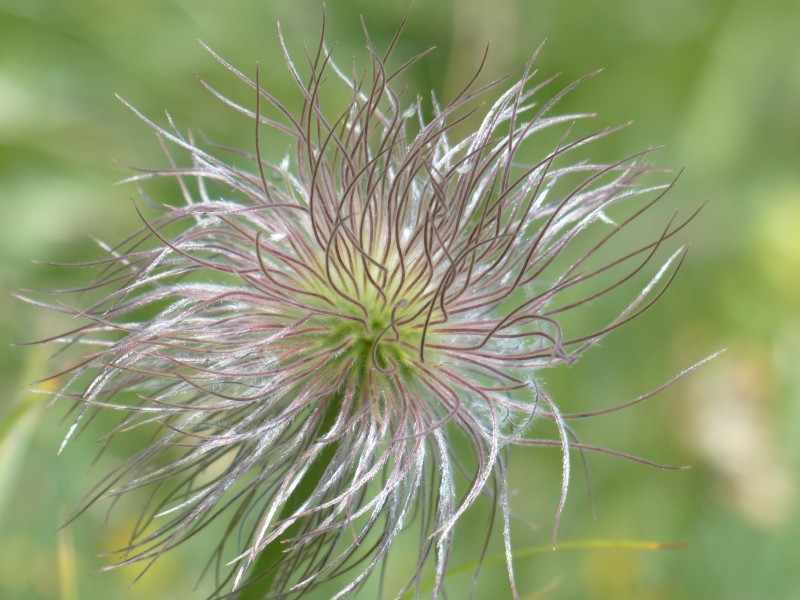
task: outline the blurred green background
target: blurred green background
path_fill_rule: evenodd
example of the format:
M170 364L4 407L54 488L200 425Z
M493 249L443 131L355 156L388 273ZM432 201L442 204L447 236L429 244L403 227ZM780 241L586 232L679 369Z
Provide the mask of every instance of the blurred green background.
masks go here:
M667 296L641 319L614 334L576 366L544 374L549 391L570 410L604 406L635 397L721 347L728 352L644 406L577 425L584 440L671 464L692 464L690 472L665 472L597 455L589 459L598 518L593 521L583 478L576 474L558 537L564 543L580 540L687 542L687 548L667 550L583 549L525 555L525 549L549 546L561 462L555 450L514 449L510 472L519 588L523 598L800 599L800 521L798 479L800 456L800 48L800 2L785 0L624 0L612 3L546 0L417 0L396 55L397 64L432 45L438 48L406 78L413 91L449 99L477 66L485 44L491 43L486 78L517 67L547 38L538 66L545 75L561 72L562 85L602 66L604 72L568 95L558 111L597 111L599 127L635 120L633 125L594 148L596 158L615 159L653 145L667 146L654 158L661 167L686 170L667 204L685 211L710 202L680 238L692 243L688 260ZM99 446L91 431L55 458L66 425L61 405L47 410L41 397L25 393L26 386L52 368L42 348L10 347L10 343L54 334L64 323L10 297L20 287L53 288L80 281L83 274L34 265L30 260L79 260L98 255L90 235L114 242L139 225L129 199L137 190L111 184L131 174L122 164L157 167L166 164L152 133L113 97L115 92L158 120L166 107L180 126L200 131L217 141L252 147L248 125L199 87L194 71L245 101L244 90L195 43L197 37L249 74L260 60L262 84L280 96L292 86L278 49L275 22L279 19L295 48L316 43L322 11L317 0L142 0L134 3L103 0L0 0L0 420L0 599L205 598L207 583L193 587L208 553L202 541L166 556L132 588L137 569L97 573L108 560L96 555L121 545L135 516L135 503L124 504L109 515L98 505L68 529L57 531L58 522L117 458L113 454L90 466ZM365 55L358 17L363 14L378 48L383 47L409 6L405 1L330 0L329 35L341 64ZM453 566L475 559L466 549L479 541L486 510L478 508L459 532ZM503 564L485 567L477 597L506 597ZM449 582L457 599L471 576L454 574Z

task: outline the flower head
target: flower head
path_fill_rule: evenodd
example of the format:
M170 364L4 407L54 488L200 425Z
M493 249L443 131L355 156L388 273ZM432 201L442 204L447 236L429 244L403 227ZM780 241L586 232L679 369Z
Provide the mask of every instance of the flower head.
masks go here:
M392 87L399 72L387 70L390 48L382 58L367 39L370 59L363 72L348 73L335 65L324 41L301 68L284 52L303 104L297 112L285 106L260 83L213 55L254 93L253 107L243 107L203 84L229 106L254 120L255 148L227 162L170 123L162 127L132 109L180 153L166 170L148 171L131 179L174 178L183 196L179 203L163 203L161 216L144 220L141 230L91 265L100 271L91 288L104 291L90 307L63 309L82 317L86 323L56 340L90 348L79 363L67 371L60 395L79 403L71 433L97 410L122 412L119 431L156 426L156 438L106 478L84 503L146 487L154 492L120 564L154 559L219 518L230 523L215 553L231 570L222 570L220 589L257 589L283 598L341 575L339 597L353 593L385 557L402 530L420 528L418 564L408 572L408 589L414 589L426 561L435 565L434 597L442 591L454 529L464 512L487 490L500 509L512 589L511 537L504 449L516 444L561 446L564 478L558 513L566 498L571 449L585 447L573 441L566 417L537 382L538 370L572 362L607 333L639 315L664 291L685 250L673 253L615 318L586 333L567 334L564 316L604 297L642 274L660 246L684 225L671 223L649 241L609 258L606 248L670 186L641 187L644 153L609 165L569 160L576 150L613 132L607 129L573 140L571 124L590 115L550 115L552 107L573 85L540 102L537 96L553 79L538 81L532 59L504 92L508 76L481 87L471 80L449 104L408 102ZM564 133L554 148L532 164L521 164L520 151L532 137L557 127ZM277 165L262 157L262 147L289 141L293 152ZM349 100L343 111L327 112L325 96L338 84ZM537 420L554 423L553 438L530 437L527 433ZM459 456L452 439L466 440L473 456ZM477 113L483 117L474 132L457 135Z

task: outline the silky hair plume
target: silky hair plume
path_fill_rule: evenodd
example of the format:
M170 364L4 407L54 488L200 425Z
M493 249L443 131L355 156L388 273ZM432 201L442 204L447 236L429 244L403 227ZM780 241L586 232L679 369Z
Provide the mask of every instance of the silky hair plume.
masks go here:
M257 69L253 79L207 50L253 94L253 106L238 104L201 79L201 84L229 107L252 120L256 140L250 152L219 148L180 131L169 116L162 126L127 105L155 131L169 158L169 168L141 172L129 180L173 179L180 202L154 202L161 213L150 219L137 207L143 226L117 246L103 244L104 257L77 266L97 272L91 284L72 291L77 301L30 301L79 318L82 324L45 342L81 349L78 360L57 375L55 398L74 401L73 422L64 444L100 411L118 411L122 419L108 437L144 430L141 449L99 482L76 509L72 519L98 500L150 489L131 538L113 566L152 561L221 518L226 524L208 566L215 573L216 597L293 598L334 579L334 600L354 594L387 558L396 539L418 531L416 565L406 565L406 587L386 593L420 595L423 577L432 577L431 597L443 595L454 533L463 514L484 495L503 536L510 591L518 599L513 570L507 451L514 446L560 448L563 474L553 532L566 502L573 453L600 452L655 464L620 452L578 442L569 421L624 408L647 399L697 366L688 369L660 388L622 405L565 415L539 382L541 370L572 363L602 338L647 310L665 292L686 254L683 246L658 259L659 252L691 218L672 218L648 240L609 255L623 234L660 200L673 183L641 185L649 150L610 164L568 159L617 129L573 136L573 125L590 114L551 115L552 109L580 80L541 101L537 98L555 78L538 79L535 56L517 72L479 85L481 70L447 103L404 100L395 83L425 52L392 71L387 65L401 32L379 53L364 28L368 58L365 68L341 69L322 38L303 66L294 61L281 34L285 61L299 91L299 109L289 108L263 87ZM566 324L569 313L612 300L632 285L634 290L613 319L574 334ZM556 130L558 143L536 161L522 161L520 148ZM293 148L282 161L273 162L261 154L263 146ZM323 106L333 90L349 102L331 115Z

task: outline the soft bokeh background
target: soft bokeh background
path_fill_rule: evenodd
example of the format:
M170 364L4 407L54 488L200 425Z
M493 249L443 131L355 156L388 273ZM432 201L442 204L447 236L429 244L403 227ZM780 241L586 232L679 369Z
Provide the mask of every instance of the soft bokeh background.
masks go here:
M597 147L597 158L616 159L651 145L666 145L655 160L669 169L686 169L668 202L683 211L710 202L681 237L693 245L686 264L668 295L642 319L614 334L575 368L545 374L547 387L568 409L606 406L646 392L720 347L728 352L644 406L578 425L584 440L673 464L692 464L691 471L665 472L597 455L589 459L598 518L593 521L583 478L576 474L559 535L563 551L530 553L549 544L559 473L558 452L522 449L511 454L511 474L519 587L524 598L678 598L800 598L800 489L800 152L800 4L793 0L623 0L609 4L582 0L417 0L397 53L397 63L434 44L438 50L412 71L407 83L416 91L434 90L446 100L475 69L486 42L492 44L486 72L497 75L522 63L545 38L549 39L538 63L544 75L561 71L564 84L601 66L606 70L568 96L559 111L597 111L600 126L635 120L633 125ZM99 444L88 434L55 458L65 428L62 406L46 410L42 399L24 388L51 368L42 349L9 345L57 332L58 320L10 297L18 288L53 288L80 281L81 274L34 265L30 259L79 260L98 255L90 236L116 241L139 224L129 200L136 190L111 184L130 173L121 165L164 166L152 133L113 97L116 92L156 119L166 107L179 124L246 148L252 141L245 123L202 90L192 74L198 72L239 98L244 91L194 42L199 37L248 73L260 60L263 83L279 95L292 87L278 50L275 21L280 19L293 43L315 45L322 13L317 0L141 0L137 2L30 0L0 0L0 467L0 597L11 599L204 598L208 586L193 589L208 547L201 541L165 557L132 588L137 569L97 573L108 560L96 555L121 544L135 515L135 502L124 503L108 517L100 505L71 527L57 532L60 520L125 448L119 446L92 468ZM357 15L363 14L378 47L383 47L409 5L404 1L330 0L329 33L341 62L365 52ZM569 549L567 543L582 540L686 542L686 548L665 550ZM479 540L486 508L475 510L459 534L453 565L466 564L475 557L464 551ZM479 598L506 597L503 565L487 565L482 575ZM449 581L457 598L471 577L454 573ZM402 560L388 577L402 577Z

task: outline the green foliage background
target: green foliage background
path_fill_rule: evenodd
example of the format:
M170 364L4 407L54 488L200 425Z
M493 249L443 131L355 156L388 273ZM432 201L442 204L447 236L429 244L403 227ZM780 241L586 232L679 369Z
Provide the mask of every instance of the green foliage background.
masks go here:
M430 88L445 100L473 73L486 43L491 43L486 79L522 64L547 37L539 65L544 75L560 72L563 85L601 66L606 70L563 100L559 111L597 111L598 125L635 124L597 146L595 158L615 159L653 145L666 145L655 160L669 169L686 169L668 203L684 210L710 203L681 237L693 246L672 291L643 318L613 335L576 367L544 374L545 384L567 409L608 406L648 391L714 350L728 348L721 357L642 407L578 425L584 440L665 462L694 466L688 472L664 472L595 455L590 462L598 519L592 520L585 482L576 474L559 534L562 542L588 539L687 542L687 548L667 550L583 549L525 555L516 564L523 598L583 599L800 598L800 489L800 144L800 4L791 0L624 0L613 2L538 0L417 0L397 54L398 63L434 44L438 50L410 73L405 82L423 97ZM29 260L82 260L97 255L90 235L114 242L139 225L129 200L136 190L111 184L130 174L122 164L159 167L165 163L151 132L113 97L115 92L157 119L167 107L180 126L202 131L216 141L247 147L253 142L244 122L199 87L192 74L197 71L235 96L244 92L194 41L198 37L247 73L260 61L262 83L279 95L291 93L291 82L279 52L275 24L279 19L293 45L315 45L322 13L318 0L143 0L136 2L97 0L0 0L0 436L0 597L12 599L205 598L207 584L193 589L209 547L200 539L165 557L132 588L137 569L96 573L109 560L95 555L121 545L136 515L135 502L122 502L110 516L97 506L71 527L57 532L60 520L133 440L115 446L92 468L102 427L90 431L56 459L55 453L67 428L62 405L46 410L44 401L24 389L52 368L41 348L11 347L8 342L50 336L65 324L10 297L20 287L51 289L80 281L81 274L34 265ZM558 452L519 449L510 458L516 548L547 547L558 494ZM409 6L405 1L330 0L328 38L336 43L340 62L365 54L358 16L363 14L377 47L383 47ZM458 535L454 566L471 560L470 546L481 543L485 510L477 509ZM502 564L485 568L477 597L495 598L505 587ZM391 582L403 578L402 559L387 574ZM469 583L470 575L452 575L455 591Z

